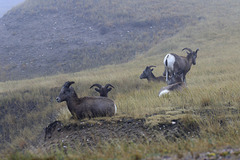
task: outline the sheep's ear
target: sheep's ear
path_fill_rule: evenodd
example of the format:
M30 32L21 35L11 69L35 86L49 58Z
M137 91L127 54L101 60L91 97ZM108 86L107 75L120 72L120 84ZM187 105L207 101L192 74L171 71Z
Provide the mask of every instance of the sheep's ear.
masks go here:
M108 88L107 90L108 92L112 90L112 88Z
M153 71L153 69L150 70Z
M65 81L64 87L69 88L70 86L71 85L75 83L74 81L67 81L66 83Z

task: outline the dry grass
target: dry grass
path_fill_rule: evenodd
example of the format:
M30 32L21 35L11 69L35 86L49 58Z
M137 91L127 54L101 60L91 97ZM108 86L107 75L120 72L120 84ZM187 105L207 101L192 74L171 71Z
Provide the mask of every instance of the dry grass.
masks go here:
M66 80L72 80L77 83L73 85L79 96L90 95L96 95L96 93L89 89L90 84L97 83L103 84L110 83L114 85L115 89L109 93L110 98L114 99L118 107L118 116L127 115L137 117L146 118L148 125L152 125L158 123L168 122L174 119L182 119L187 123L192 122L197 123L200 127L201 133L201 139L197 138L182 139L176 142L170 142L163 138L159 144L141 144L118 142L102 145L93 150L73 151L67 156L61 151L49 155L40 151L40 156L55 159L67 158L68 159L98 159L139 159L149 157L160 154L178 154L181 158L181 154L187 152L197 152L209 150L224 146L235 146L239 147L240 141L239 137L240 129L240 80L240 58L239 54L240 50L240 24L237 17L240 11L240 3L235 0L230 1L227 6L230 8L225 8L224 1L219 1L214 1L219 8L211 8L215 5L210 5L197 10L195 14L199 14L207 18L198 24L187 27L184 31L154 47L144 56L135 57L136 59L126 64L106 66L77 73L52 76L20 81L15 81L0 83L0 93L6 93L9 97L1 96L1 100L3 99L11 103L15 100L18 102L23 102L27 99L33 99L38 102L44 103L46 96L39 98L32 98L46 92L48 95L57 96L58 90L50 93L50 88L61 87ZM180 93L172 93L167 96L159 98L158 92L165 84L148 83L144 80L140 80L139 77L146 65L155 65L159 66L154 70L155 75L161 75L163 71L162 62L164 55L171 51L185 56L180 50L185 47L196 49L200 49L197 60L197 65L193 66L187 77L188 89ZM57 119L68 121L70 115L66 109L66 104L61 104L51 101L47 105L42 112L29 112L27 120L37 116L36 120L44 119L48 119L47 115L54 110L56 110ZM10 141L20 148L24 148L28 143L36 132L31 132L28 127L23 127L22 131L18 128L20 133L9 132L15 141ZM11 125L10 131L15 127L14 116L8 114L3 121ZM29 90L34 93L23 97L19 91ZM30 153L26 154L25 159L31 159L36 152L30 150ZM21 154L15 153L8 159L15 159L21 157ZM45 123L36 126L38 133L44 127ZM27 140L20 138L22 134L31 138ZM147 118L146 115L150 115L155 113L159 113L157 115ZM199 2L198 5L207 5Z

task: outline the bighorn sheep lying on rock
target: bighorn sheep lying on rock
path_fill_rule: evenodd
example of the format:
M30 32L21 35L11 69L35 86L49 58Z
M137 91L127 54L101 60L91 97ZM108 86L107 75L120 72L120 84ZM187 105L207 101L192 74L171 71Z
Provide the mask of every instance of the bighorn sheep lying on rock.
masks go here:
M173 53L167 54L164 59L165 70L164 74L166 74L166 78L167 84L169 80L169 76L172 76L176 74L181 75L182 75L182 81L185 82L187 81L185 79L186 75L191 68L192 63L194 66L196 63L197 53L199 50L198 48L196 51L192 51L192 50L188 48L185 48L181 51L186 50L187 54L187 57L179 56ZM187 52L188 51L190 52Z
M108 97L108 92L112 90L112 88L113 88L115 87L110 84L105 84L107 85L103 86L99 84L93 84L90 88L90 89L95 86L95 87L99 87L94 89L101 94L99 95L103 97Z
M117 111L117 107L116 106L112 100L106 97L86 97L78 98L78 97L73 87L69 87L75 82L71 82L67 81L62 87L59 95L56 99L58 103L65 101L66 101L69 110L73 116L75 118L79 119L97 117L113 116Z
M156 76L152 73L153 69L152 67L157 67L152 65L151 66L147 66L143 72L140 76L140 79L147 79L149 83L150 82L165 82L166 77L163 76L155 77Z
M161 89L159 92L159 97L165 94L167 94L172 91L176 91L174 90L178 91L181 90L186 87L186 85L184 81L183 83L181 76L182 78L182 75L176 75L178 74L173 75L170 79L170 82L168 82L172 84L162 88Z

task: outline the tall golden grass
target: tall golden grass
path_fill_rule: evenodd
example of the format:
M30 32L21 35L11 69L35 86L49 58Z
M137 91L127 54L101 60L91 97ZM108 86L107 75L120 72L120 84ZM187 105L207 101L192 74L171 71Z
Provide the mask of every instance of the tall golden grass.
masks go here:
M58 104L54 100L49 101L49 97L57 96L59 90L65 81L71 80L77 82L73 86L79 96L94 95L98 95L93 91L88 88L94 83L104 84L111 83L116 87L109 94L110 98L114 99L118 107L118 115L145 118L148 125L153 125L157 123L165 123L175 119L182 119L187 123L192 120L199 125L201 138L196 137L187 139L181 139L175 142L170 142L163 138L162 141L156 144L140 144L120 142L114 142L114 144L101 144L93 150L90 149L73 151L67 156L62 150L54 154L48 154L42 151L29 149L24 156L20 153L11 154L10 159L15 159L19 158L30 159L34 157L59 159L63 158L72 159L134 159L150 157L154 155L165 154L178 154L179 157L186 152L198 152L226 146L240 147L240 80L240 55L240 24L238 17L240 10L240 3L236 0L229 1L227 5L221 0L219 1L215 0L209 5L201 2L197 3L198 10L190 10L191 14L200 15L206 18L198 23L187 27L184 31L180 32L173 37L158 44L149 50L146 54L137 56L134 60L126 64L112 65L70 74L60 74L55 76L43 77L28 80L1 82L0 85L1 101L8 101L5 104L17 102L23 105L25 101L31 101L38 102L37 111L33 111L26 113L27 118L23 120L15 119L14 115L8 114L1 122L9 126L9 132L13 148L17 147L21 149L26 147L42 130L51 120L57 119L68 122L70 115L64 103ZM172 52L182 55L187 55L181 51L185 46L194 49L199 48L197 63L190 71L187 75L187 80L188 88L182 92L174 92L167 96L159 98L157 92L166 84L162 83L149 83L145 80L140 80L139 77L146 65L157 65L154 74L158 76L162 74L164 68L162 62L164 57L167 53ZM39 123L35 122L34 126L25 122L28 121L40 121ZM32 94L23 94L21 93L27 90ZM157 113L157 115L149 117L145 116ZM49 120L49 116L54 113L53 118ZM28 126L23 126L22 123L28 124ZM53 92L49 90L56 88ZM188 0L181 0L188 3ZM41 106L47 104L42 109ZM18 132L13 130L18 128Z

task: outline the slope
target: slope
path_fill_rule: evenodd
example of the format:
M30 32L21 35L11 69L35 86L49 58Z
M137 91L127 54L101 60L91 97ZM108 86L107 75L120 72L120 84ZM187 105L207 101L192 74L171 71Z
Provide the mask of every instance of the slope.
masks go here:
M159 1L155 0L151 1L142 0L128 1L126 0L122 1L118 0L110 1L101 0L97 1L93 0L85 1L65 0L57 1L51 0L47 1L37 0L27 0L22 4L8 12L4 17L0 19L0 50L2 58L0 60L1 67L0 74L0 81L24 79L61 73L75 72L104 65L123 63L133 59L137 55L145 52L154 45L169 37L174 35L188 25L198 21L200 17L185 12L185 6L182 6L180 2Z
M139 55L133 60L127 63L116 65L111 65L69 74L62 74L55 76L44 77L19 81L12 81L0 83L1 101L1 109L5 109L1 116L2 131L5 131L1 138L4 146L4 140L15 146L21 151L27 149L32 153L45 155L45 150L50 146L42 146L38 148L35 142L39 145L42 139L38 138L39 134L43 137L43 129L50 123L56 120L60 120L70 124L72 130L65 128L62 137L65 143L58 142L50 139L49 143L57 146L63 144L71 144L75 137L77 132L81 132L70 119L70 115L64 103L58 105L54 99L59 92L61 85L68 80L74 80L76 83L74 87L79 96L92 95L97 95L88 88L95 82L103 84L108 83L114 84L115 88L110 94L110 98L114 99L119 108L119 116L124 117L130 116L134 118L133 122L138 119L144 119L145 125L155 126L168 123L175 119L185 120L185 124L194 124L200 128L199 133L200 137L177 138L177 141L170 141L163 136L160 143L144 143L144 145L136 143L131 144L122 142L110 143L99 146L93 150L91 148L84 150L80 147L74 152L69 151L67 156L64 151L58 151L63 154L48 154L48 157L53 157L56 159L64 158L84 157L87 159L130 159L137 155L144 158L158 154L174 154L187 152L194 153L198 153L202 151L210 151L216 148L228 146L239 148L239 127L239 113L240 99L239 95L240 89L239 85L240 69L238 63L240 59L239 55L240 25L238 18L240 11L240 2L233 0L227 3L222 0L218 0L207 3L195 3L194 13L202 17L198 23L187 26L177 34L155 45L144 55ZM196 48L200 49L197 60L197 65L193 66L187 77L188 89L186 92L174 93L163 98L157 97L159 89L166 84L149 84L145 81L139 79L139 76L146 65L158 65L154 72L157 76L163 72L162 61L165 54L172 52L182 55L186 55L180 51L183 47ZM94 129L102 128L96 125L92 125L93 121L85 120L77 123L86 123L88 133L94 133ZM109 123L104 123L107 119L99 122L99 126L103 122L103 129L109 125L108 131L111 130L110 122L115 123L110 118ZM190 0L184 0L186 8L193 5ZM37 150L32 150L31 145L35 146ZM117 115L114 119L121 120ZM90 125L94 126L92 131ZM120 130L119 134L125 131ZM115 134L108 133L110 136ZM126 136L129 130L126 130Z

